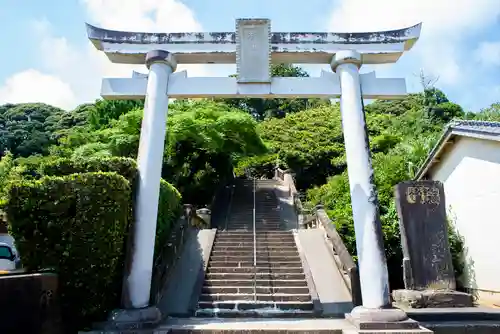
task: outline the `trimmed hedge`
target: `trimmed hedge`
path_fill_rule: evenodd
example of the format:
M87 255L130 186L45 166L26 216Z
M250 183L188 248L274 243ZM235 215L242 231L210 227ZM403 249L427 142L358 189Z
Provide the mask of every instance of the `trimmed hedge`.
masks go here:
M118 157L107 157L84 160L74 160L65 158L53 159L41 159L38 163L22 164L21 169L25 180L12 183L4 206L12 232L18 243L23 263L30 270L53 267L60 275L64 322L75 330L80 329L94 321L104 320L109 310L119 307L122 287L127 238L133 217L133 200L135 196L135 184L138 173L135 160ZM168 239L172 226L179 216L181 209L181 194L165 180L161 180L155 252L159 250Z
M6 211L11 230L22 258L23 264L29 271L50 268L55 269L59 276L62 314L67 332L72 332L85 326L94 321L103 319L107 313L119 304L123 269L123 252L126 233L129 223L132 192L128 181L116 173L104 173L98 172L78 174L60 177L44 177L39 180L28 180L13 182L9 189L9 199Z
M43 160L37 164L26 164L23 174L38 178L45 176L62 176L76 173L97 172L115 172L124 177L129 181L134 197L135 191L135 184L138 173L136 161L130 158L116 157L106 157L104 158L98 158L80 159L76 160L69 158L62 158L54 159L48 158ZM161 240L167 240L167 238L172 226L179 216L181 209L181 195L175 187L162 179L160 186L160 195L158 213L155 253L161 246ZM130 221L133 221L133 213L131 212Z
M22 173L25 175L31 175L35 177L50 176L62 176L77 173L100 172L115 172L124 177L133 185L137 176L137 166L135 160L129 158L115 157L108 157L104 158L94 158L73 160L69 158L58 158L56 159L50 158L42 160L38 165L27 165L27 169Z
M180 215L182 207L181 206L181 195L177 189L166 181L162 179L160 185L160 198L159 202L157 224L156 231L155 254L155 258L160 250L164 245L163 243L167 241L172 227Z

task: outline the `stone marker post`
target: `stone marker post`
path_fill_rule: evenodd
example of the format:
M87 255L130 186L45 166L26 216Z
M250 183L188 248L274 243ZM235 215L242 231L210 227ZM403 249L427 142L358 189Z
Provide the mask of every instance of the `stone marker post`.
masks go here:
M468 294L457 292L451 253L448 238L448 224L446 214L446 208L443 184L438 181L410 181L399 183L395 188L396 205L398 213L403 253L403 270L405 290L397 290L392 293L396 304L405 307L421 308L426 307L465 307L472 306L472 297Z

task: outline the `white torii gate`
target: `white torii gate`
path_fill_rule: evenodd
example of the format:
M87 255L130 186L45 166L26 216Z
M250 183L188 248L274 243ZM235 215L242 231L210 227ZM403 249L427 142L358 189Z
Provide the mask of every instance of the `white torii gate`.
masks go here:
M405 79L377 79L374 73L358 74L362 64L383 64L396 62L404 52L410 50L420 36L421 24L399 30L364 33L271 33L269 19L236 19L236 32L214 33L144 33L104 30L87 24L88 36L97 49L103 51L113 63L146 64L149 75L133 74L131 78L103 78L101 96L107 99L129 99L146 98L138 155L139 180L136 213L134 248L131 270L126 284L133 308L143 308L149 305L159 191L169 98L191 98L210 97L233 98L292 98L299 97L340 98L340 102L359 266L363 308L353 310L352 315L374 309L379 310L390 305L388 275L371 160L362 99L394 99L406 96ZM320 77L292 78L271 77L270 63L319 64L331 64L332 72L323 71ZM233 64L237 64L237 77L188 77L186 71L174 73L178 64ZM402 320L399 315L394 314L383 319Z

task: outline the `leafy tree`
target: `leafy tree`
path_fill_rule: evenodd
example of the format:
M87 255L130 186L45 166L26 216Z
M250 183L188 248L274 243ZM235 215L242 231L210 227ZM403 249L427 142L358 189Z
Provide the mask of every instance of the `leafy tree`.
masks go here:
M242 98L244 99L226 99L220 100L234 107L245 111L251 114L258 120L262 120L275 117L276 118L281 118L290 113L295 113L306 109L331 104L328 100L315 99L311 98L277 99ZM299 67L289 64L279 64L275 65L272 65L271 74L274 77L309 77L308 73Z
M257 133L255 120L249 115L225 104L207 100L198 101L181 101L172 103L169 108L163 177L179 189L188 203L205 204L211 201L216 184L232 172L232 161L236 157L264 153L266 148ZM92 156L112 156L137 157L143 112L141 108L129 111L110 123L109 127L94 131L78 130L61 139L59 146L51 148L54 154L76 158L82 158Z
M494 103L490 106L481 110L480 112L476 113L467 113L466 118L471 120L486 121L494 121L499 122L500 120L500 102L496 102L498 103Z
M343 156L343 140L339 108L337 104L333 107L321 107L287 115L286 117L281 119L271 118L259 124L259 132L262 138L270 148L271 154L278 154L269 161L274 164L278 160L283 167L290 168L296 173L296 180L300 188L307 188L312 185L323 184L327 176L342 172L345 167ZM241 171L241 165L249 165L249 160L243 159L239 162ZM264 171L257 171L257 176L265 175Z
M26 157L33 154L48 154L48 147L56 142L56 135L53 133L59 129L58 124L59 120L65 111L42 103L24 103L22 104L8 104L0 106L0 156L5 154L9 150L15 157L20 156Z
M95 103L83 106L88 109L88 113L89 117L88 121L91 129L101 129L107 127L111 124L113 120L117 120L121 116L134 109L140 108L143 109L144 105L144 100L106 100L99 99Z
M423 89L423 103L427 111L427 115L431 118L443 121L444 122L448 122L454 118L463 117L464 113L462 107L454 103L450 102L445 94L434 86L439 78L434 78L426 76L422 69L419 75L421 84Z

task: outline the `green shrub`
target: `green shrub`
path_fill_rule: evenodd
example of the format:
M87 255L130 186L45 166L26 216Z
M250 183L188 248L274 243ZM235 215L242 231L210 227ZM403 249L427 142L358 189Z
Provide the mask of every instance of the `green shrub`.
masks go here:
M16 163L21 171L22 176L26 178L33 178L38 179L44 176L63 176L77 173L98 172L115 172L124 177L133 185L137 176L137 166L135 160L129 158L117 157L92 157L88 159L57 158L50 156L42 157L17 159Z
M160 193L157 224L156 231L155 256L167 240L173 225L179 216L181 207L181 195L178 190L166 181L162 179L160 185Z
M234 170L235 176L245 176L248 170L250 172L251 176L261 178L259 177L274 178L274 173L279 156L278 154L268 154L266 155L245 157L239 160Z
M115 173L97 173L76 174L60 177L43 177L39 180L26 180L13 182L8 191L8 199L6 211L11 230L23 259L23 264L29 271L52 267L58 273L63 317L68 332L80 329L94 321L103 319L107 313L119 304L124 261L124 243L130 217L132 192L128 181L123 177Z
M77 159L63 158L46 160L41 163L38 168L38 174L44 176L59 176L68 175L76 173L101 172L115 172L124 177L133 185L137 176L137 166L135 160L129 158L117 157L94 158L96 157L88 159Z
M448 228L449 242L452 258L452 260L457 287L458 290L463 291L465 287L464 286L464 275L466 268L464 256L464 240L463 238L454 227L454 223L450 221L448 223Z
M135 184L138 173L135 160L129 158L119 157L93 157L88 159L54 158L51 157L36 161L39 163L23 163L24 168L23 175L38 178L45 176L62 176L76 173L99 172L115 172L124 177L129 181L132 192L131 200L135 194ZM163 242L167 239L171 226L176 220L180 213L181 195L171 184L162 179L160 186L160 193L157 228L157 241L155 249ZM130 221L133 220L132 211Z

